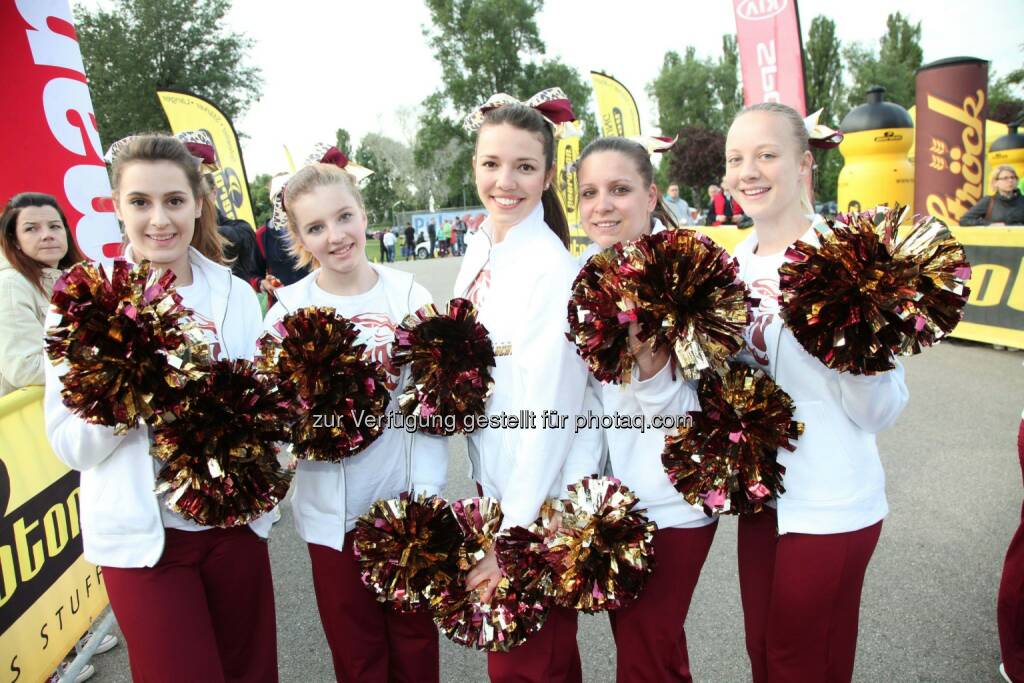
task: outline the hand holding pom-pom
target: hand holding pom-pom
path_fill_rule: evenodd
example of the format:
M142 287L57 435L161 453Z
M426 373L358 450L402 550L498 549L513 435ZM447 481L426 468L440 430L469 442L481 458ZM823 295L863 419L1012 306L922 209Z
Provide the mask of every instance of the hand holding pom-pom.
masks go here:
M916 354L951 332L962 317L969 291L966 284L971 272L963 249L942 222L932 217L918 217L910 226L903 226L907 207L895 207L886 213L884 221L876 227L869 212L839 217L820 238L820 247L798 241L786 254L788 261L780 267L781 313L800 345L830 368L855 374L872 374L893 369L895 356Z
M568 498L562 501L563 511L555 529L546 542L546 561L553 571L553 589L556 604L590 613L616 609L636 599L643 589L654 566L653 536L656 526L639 510L633 510L639 500L631 490L612 477L586 477L579 482L570 485Z
M736 262L725 250L701 233L685 229L673 229L642 237L623 246L617 269L621 276L623 296L635 302L640 341L653 339L653 349L670 349L684 379L697 379L703 370L720 367L742 347L743 331L752 319L747 287L739 277Z
M354 532L354 551L361 568L361 580L380 602L388 602L401 611L411 611L428 605L432 595L445 589L459 572L459 551L463 539L459 524L445 500L438 496L412 498L404 493L400 498L376 501L367 513L357 520Z
M398 401L404 415L417 417L423 429L433 434L448 435L465 431L467 419L484 413L485 403L493 384L491 370L495 365L494 349L486 329L477 321L475 308L469 300L456 298L449 301L446 315L441 315L433 304L423 307L408 317L396 328L392 356L395 366L411 365L411 380Z
M291 426L291 440L295 457L310 460L335 462L363 451L381 435L385 426L384 415L390 400L384 368L379 363L364 359L364 345L357 344L358 332L354 324L330 308L307 307L288 315L275 325L276 334L267 334L260 341L260 367L280 379L283 393L294 398L296 417Z
M491 498L472 498L453 502L451 506L465 539L459 553L460 572L457 578L431 597L430 603L435 622L447 638L461 645L489 651L506 651L520 644L542 627L547 615L547 605L543 592L525 593L517 590L508 577L502 576L489 601L483 602L481 595L486 586L470 590L466 588L466 574L492 547L502 519L499 502Z
M276 443L286 437L285 426L290 416L286 403L272 383L258 373L250 362L245 360L221 360L212 364L203 380L189 384L182 401L175 411L177 418L155 429L151 454L164 464L158 475L157 493L168 493L166 503L170 509L199 524L223 527L243 525L269 511L283 499L289 487L290 475L278 464Z
M114 427L117 433L124 433L141 419L153 425L160 424L164 412L175 405L185 384L202 376L202 369L195 363L208 360L208 351L189 320L191 312L181 304L181 298L171 287L176 276L170 270L156 276L148 261L136 266L126 261L115 261L109 281L102 266L86 263L78 263L62 275L55 285L52 300L53 310L61 315L61 324L49 330L46 340L48 355L53 363L66 362L69 370L63 376L62 398L67 407L89 422Z
M777 460L778 448L794 451L793 441L802 433L803 425L793 420L794 406L788 395L763 371L738 362L731 362L725 373L708 372L702 377L699 388L703 410L690 413L691 425L666 438L662 461L671 482L691 505L702 505L707 515L759 512L767 501L784 492L782 479L785 469Z

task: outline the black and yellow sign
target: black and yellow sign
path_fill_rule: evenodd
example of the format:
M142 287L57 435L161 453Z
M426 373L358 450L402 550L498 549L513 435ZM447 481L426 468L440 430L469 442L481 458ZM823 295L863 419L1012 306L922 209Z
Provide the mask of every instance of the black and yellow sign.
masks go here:
M108 603L100 569L84 560L79 519L79 476L56 458L46 440L40 386L14 392L0 400L0 594L0 683L45 681Z

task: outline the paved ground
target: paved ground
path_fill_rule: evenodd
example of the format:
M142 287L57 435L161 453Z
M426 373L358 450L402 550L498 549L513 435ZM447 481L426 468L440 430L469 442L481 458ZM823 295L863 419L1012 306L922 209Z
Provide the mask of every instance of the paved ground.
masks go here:
M906 362L911 402L895 427L878 438L887 472L891 510L865 584L855 680L866 682L996 682L999 657L995 618L995 600L1003 554L1019 518L1021 478L1015 454L1016 429L1024 402L1024 353L1001 352L969 343L949 342ZM686 624L695 680L731 683L749 680L736 575L734 519L722 519ZM275 527L271 545L277 600L281 681L333 681L330 658L315 609L307 552L293 530L290 508L286 502L282 521ZM578 632L587 682L614 681L614 649L606 617L582 616ZM442 638L442 676L445 681L486 681L484 655L452 645ZM460 259L446 259L407 264L438 301L448 300ZM471 495L464 440L452 440L449 495L454 498ZM125 648L120 647L95 659L99 681L130 681Z

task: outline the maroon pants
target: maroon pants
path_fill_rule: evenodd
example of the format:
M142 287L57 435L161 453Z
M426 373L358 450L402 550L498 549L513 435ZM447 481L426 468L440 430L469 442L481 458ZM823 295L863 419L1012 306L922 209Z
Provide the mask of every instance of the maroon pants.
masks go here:
M103 574L110 603L126 641L134 683L177 683L181 681L226 682L274 682L278 680L274 597L267 543L246 527L193 532L165 529L165 549L158 563L152 568L125 568L103 567Z
M523 643L507 652L488 652L488 673L492 683L580 683L582 679L581 661L576 639L578 613L574 610L561 607L552 607L542 628Z
M348 533L341 552L318 544L308 544L317 604L326 637L331 650L337 680L345 683L438 682L440 678L440 662L438 632L428 612L402 613L383 603L377 602L374 596L362 583L353 550L353 535Z
M852 678L856 648L860 602L864 576L881 531L881 522L854 532L819 535L792 533L778 536L776 511L767 508L762 514L740 516L738 528L738 556L740 585L748 653L755 683L848 683Z
M608 613L616 646L616 682L621 683L648 682L655 683L675 681L692 682L684 626L693 593L716 532L717 523L697 528L678 528L660 529L655 532L653 544L656 564L643 592L635 602Z
M1006 672L1012 681L1024 683L1024 505L1022 505L1021 522L1009 545L1006 555L998 594L997 611L997 619L1002 661ZM1021 421L1018 433L1018 453L1023 477L1024 475L1024 420Z

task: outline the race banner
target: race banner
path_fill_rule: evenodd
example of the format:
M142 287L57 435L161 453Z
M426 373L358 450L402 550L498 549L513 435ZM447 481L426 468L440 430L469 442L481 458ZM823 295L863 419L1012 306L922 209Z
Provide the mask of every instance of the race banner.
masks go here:
M641 131L639 113L634 99L626 87L611 76L600 72L592 71L591 77L600 118L601 136L621 136L628 137L640 135Z
M916 77L915 179L914 207L919 212L935 216L948 223L956 223L987 191L984 173L985 151L985 125L988 109L987 93L988 61L967 57L942 60L920 67Z
M577 175L574 165L580 154L580 138L573 136L559 139L557 149L555 185L560 202L568 224L570 236L570 251L575 256L580 254L591 241L586 236L580 225L579 198Z
M247 178L236 133L231 122L213 103L190 93L171 91L157 91L158 97L174 133L191 130L206 130L212 138L221 170L214 174L214 185L217 192L216 200L219 207L229 218L244 220L256 230L254 215L248 189Z
M120 254L121 234L110 197L111 190L83 63L68 0L0 0L0 61L2 65L5 104L0 127L0 148L8 162L0 166L0 202L5 202L15 194L28 191L54 195L63 209L79 247L90 259L108 261Z
M0 585L0 681L45 681L108 604L101 569L87 562L82 555L82 540L79 522L79 476L60 462L51 450L45 434L41 386L18 390L0 399Z
M767 102L778 102L794 108L802 115L807 115L802 52L802 44L796 0L733 0L745 105Z

